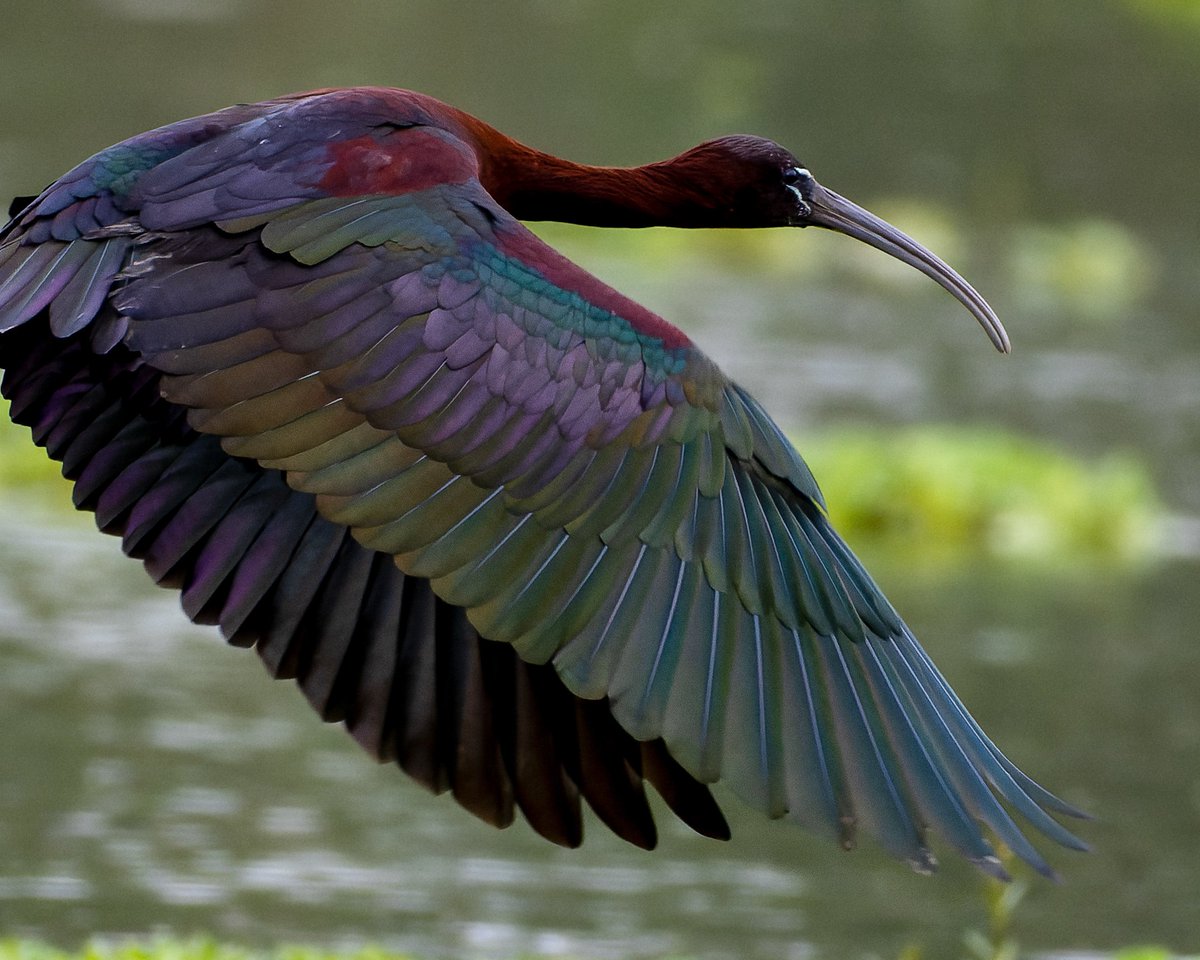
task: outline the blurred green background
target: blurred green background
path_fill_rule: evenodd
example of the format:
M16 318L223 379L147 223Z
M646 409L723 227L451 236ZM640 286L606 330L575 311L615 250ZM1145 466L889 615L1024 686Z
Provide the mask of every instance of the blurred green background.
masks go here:
M598 274L676 322L764 402L811 460L839 523L984 727L1023 768L1101 819L1081 829L1097 850L1088 856L1049 851L1066 883L1034 882L1012 925L1027 954L1077 960L1145 941L1182 951L1200 949L1200 521L1200 189L1200 4L1190 0L914 0L910 2L516 2L181 0L0 1L0 193L30 194L102 146L173 119L292 91L364 83L411 87L439 96L544 150L595 163L630 164L660 159L722 132L757 132L790 146L822 182L889 219L949 259L988 297L1013 334L1014 355L997 357L966 312L929 281L872 250L825 232L632 233L546 225L542 233ZM183 616L111 542L62 509L64 490L41 491L25 437L0 434L0 932L74 945L93 933L198 932L256 945L302 940L329 947L374 943L431 957L891 957L916 944L932 957L961 955L963 930L985 925L977 878L961 863L920 879L868 847L847 856L808 834L733 811L734 842L715 845L665 823L660 851L644 855L592 828L583 850L558 851L519 826L501 835L362 757L344 734L318 724L299 695Z

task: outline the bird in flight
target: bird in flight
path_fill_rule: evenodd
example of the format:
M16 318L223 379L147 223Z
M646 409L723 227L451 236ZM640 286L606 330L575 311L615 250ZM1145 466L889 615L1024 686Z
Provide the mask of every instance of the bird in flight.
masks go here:
M718 780L767 817L794 819L850 848L861 831L918 870L932 870L931 834L989 873L1004 876L992 838L1047 876L1053 872L1023 832L1030 826L1067 847L1085 846L1050 815L1082 815L1028 778L988 739L826 517L822 495L806 464L763 409L678 329L555 252L520 221L554 220L608 227L825 227L866 242L930 275L964 304L1003 352L1008 335L984 299L944 262L896 229L819 184L788 150L756 136L720 137L662 162L631 168L587 167L526 147L462 111L419 93L383 88L329 89L234 107L155 129L103 150L13 209L0 237L0 364L11 413L74 481L74 500L160 583L179 590L187 616L256 651L274 677L293 678L324 721L341 721L363 748L498 827L522 814L536 832L563 846L582 842L582 801L617 835L647 849L657 841L645 783L696 832L727 839L730 829L708 786Z

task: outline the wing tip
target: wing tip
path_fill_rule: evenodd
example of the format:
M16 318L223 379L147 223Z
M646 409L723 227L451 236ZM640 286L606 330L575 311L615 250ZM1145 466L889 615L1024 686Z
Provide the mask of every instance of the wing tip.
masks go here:
M931 876L937 873L939 866L939 861L929 848L920 846L915 857L906 858L905 863L916 873L926 876Z
M972 858L970 862L988 876L1003 883L1010 883L1013 878L1003 864L1000 858L994 854L982 857ZM1035 867L1040 873L1044 872L1042 867Z

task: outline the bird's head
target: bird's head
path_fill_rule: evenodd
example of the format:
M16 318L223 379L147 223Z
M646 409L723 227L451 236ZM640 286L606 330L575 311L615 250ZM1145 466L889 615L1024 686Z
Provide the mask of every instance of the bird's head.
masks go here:
M704 193L717 225L731 227L818 226L851 236L891 255L930 276L966 306L1001 352L1008 352L1011 346L1005 329L990 306L965 279L931 251L890 224L817 182L804 164L779 144L760 137L737 135L710 140L677 157L675 163L694 172L693 188Z

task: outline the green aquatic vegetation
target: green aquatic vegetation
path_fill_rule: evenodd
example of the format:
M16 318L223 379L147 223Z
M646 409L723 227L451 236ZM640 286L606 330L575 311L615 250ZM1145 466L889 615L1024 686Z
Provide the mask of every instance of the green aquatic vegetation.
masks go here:
M1194 956L1185 957L1173 953L1165 948L1153 946L1140 946L1127 948L1117 951L1113 956L1113 960L1197 960Z
M962 552L1019 558L1127 560L1145 556L1154 546L1156 522L1163 512L1146 468L1129 455L1115 453L1096 459L1078 458L1047 444L1007 432L939 426L923 426L897 430L857 429L797 439L824 491L834 525L854 545L869 543L882 549L920 547L921 560L931 562L961 556Z
M986 930L970 929L963 935L963 942L969 960L1019 960L1019 946L1013 931L1014 916L1016 909L1029 890L1029 884L1019 875L1012 883L1004 883L989 877L983 879L982 897L986 913L987 921ZM1005 858L1007 867L1013 867L1013 859L1010 853Z
M1024 312L1037 308L1050 312L1068 310L1075 316L1097 321L1113 322L1124 321L1154 287L1160 270L1154 252L1131 230L1113 221L1092 219L1060 226L1030 225L1018 230L1010 253L1012 282L1010 287L1019 296Z
M982 878L981 898L986 918L985 929L971 928L962 937L963 954L961 960L1019 960L1032 954L1022 950L1015 936L1015 916L1018 907L1032 887L1020 874L1021 870L1010 853L1002 851L1002 860L1019 875L1012 883L1005 883L989 877ZM1193 955L1183 956L1157 946L1132 946L1119 949L1110 954L1098 951L1084 951L1077 954L1082 960L1200 960ZM897 960L925 960L926 955L919 945L910 945L901 952Z

